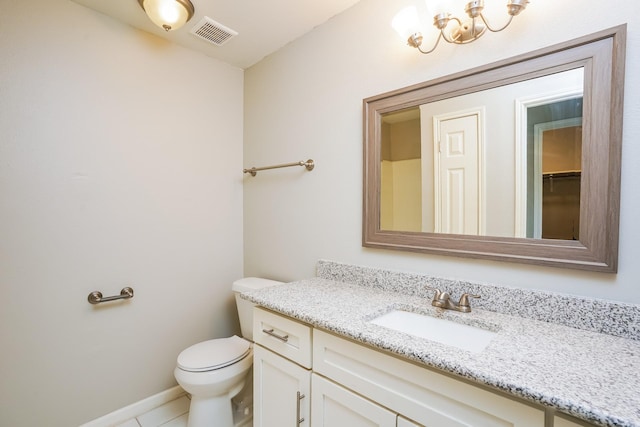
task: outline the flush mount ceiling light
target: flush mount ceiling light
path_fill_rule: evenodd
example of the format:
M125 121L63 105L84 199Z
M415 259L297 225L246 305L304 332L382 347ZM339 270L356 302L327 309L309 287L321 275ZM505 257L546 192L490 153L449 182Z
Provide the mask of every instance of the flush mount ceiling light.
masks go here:
M408 45L418 49L421 53L426 54L433 52L443 38L447 43L461 44L469 43L478 39L488 30L492 32L500 32L509 26L515 16L522 12L530 0L508 0L507 11L509 18L506 24L499 28L492 28L483 14L484 0L472 0L466 4L465 11L469 18L460 19L454 16L446 10L448 1L426 0L427 7L432 12L433 24L439 31L438 37L433 47L429 50L423 50L421 46L424 38L419 30L420 24L416 8L411 6L402 10L393 18L392 26L401 37L406 40Z
M194 13L194 7L190 0L138 0L140 5L153 23L167 31L178 29L191 19Z

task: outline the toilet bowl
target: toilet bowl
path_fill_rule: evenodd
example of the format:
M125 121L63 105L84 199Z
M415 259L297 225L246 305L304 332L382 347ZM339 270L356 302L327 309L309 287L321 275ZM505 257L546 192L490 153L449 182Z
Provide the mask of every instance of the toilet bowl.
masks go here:
M252 379L250 375L253 360L252 341L252 311L254 304L239 297L239 293L281 284L281 282L258 278L245 278L234 282L232 288L235 294L243 338L235 335L227 338L219 338L198 343L189 347L181 352L178 357L174 375L179 385L191 395L191 400L187 427L234 427L232 400ZM245 412L250 415L251 411L245 408Z

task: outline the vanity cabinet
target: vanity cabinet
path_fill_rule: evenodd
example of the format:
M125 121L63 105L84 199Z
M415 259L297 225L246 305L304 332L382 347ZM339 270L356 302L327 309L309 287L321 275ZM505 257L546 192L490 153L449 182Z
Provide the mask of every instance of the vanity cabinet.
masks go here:
M254 426L259 427L425 427L499 427L583 427L591 424L563 416L556 416L550 408L545 421L545 409L471 383L434 369L409 361L260 308L255 308L254 316Z
M313 371L320 374L369 399L393 411L419 423L431 427L462 427L466 426L483 427L510 426L517 427L545 427L545 414L543 410L502 396L423 367L314 328L313 335Z
M253 322L254 348L254 427L310 427L311 371L311 328L306 325L261 309L255 309Z

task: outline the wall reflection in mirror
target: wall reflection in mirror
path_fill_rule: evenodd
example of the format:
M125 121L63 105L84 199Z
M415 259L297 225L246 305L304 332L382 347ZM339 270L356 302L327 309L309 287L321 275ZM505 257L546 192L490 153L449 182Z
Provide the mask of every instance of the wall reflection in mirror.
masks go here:
M584 68L574 69L516 83L423 104L417 107L381 114L380 230L510 237L579 240Z

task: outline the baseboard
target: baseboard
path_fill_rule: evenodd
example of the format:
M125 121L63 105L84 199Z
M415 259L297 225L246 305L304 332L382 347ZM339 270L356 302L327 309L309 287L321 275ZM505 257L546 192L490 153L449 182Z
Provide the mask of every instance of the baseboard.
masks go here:
M128 420L134 418L162 405L178 398L186 394L186 393L179 385L159 393L117 410L80 426L81 427L108 427L123 423Z

